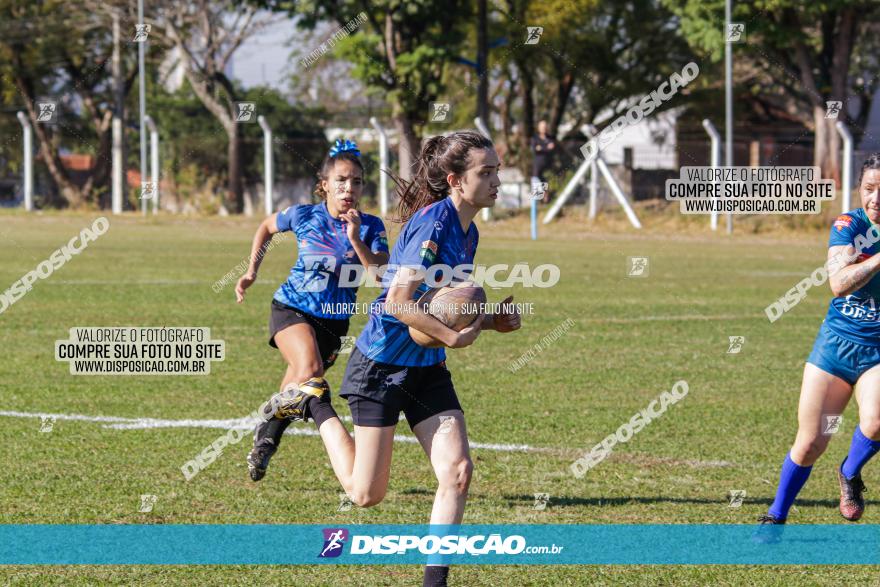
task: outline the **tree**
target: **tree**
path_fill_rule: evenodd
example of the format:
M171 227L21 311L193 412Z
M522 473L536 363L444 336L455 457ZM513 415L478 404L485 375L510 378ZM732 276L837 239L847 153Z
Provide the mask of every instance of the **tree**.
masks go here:
M499 92L502 124L506 139L519 151L518 160L524 165L529 138L534 134L537 120L547 119L550 134L559 136L561 126L574 135L585 124L593 124L599 132L641 98L695 57L679 33L677 18L656 0L633 0L627 3L604 0L507 0L494 6L505 16L496 35L506 35L510 41L510 48L499 62L497 77L508 80L509 90ZM535 43L526 44L527 28L541 25L543 30ZM510 137L515 122L518 128L517 137Z
M297 23L300 27L313 28L321 21L331 20L343 27L357 22L357 32L338 43L339 56L354 63L353 74L367 85L371 93L383 96L391 105L393 123L400 137L399 150L400 177L408 180L420 148L419 128L426 123L430 102L436 101L443 91L442 79L448 63L459 53L458 48L464 37L464 26L473 22L472 5L464 0L435 1L431 0L379 0L367 3L359 0L318 0L304 4L292 3L286 0L252 0L253 4L298 16ZM322 53L327 48L323 45L313 49Z
M244 211L242 152L242 133L237 119L236 102L240 100L240 94L226 72L234 53L248 37L257 33L271 22L270 18L258 15L255 7L246 5L238 7L222 0L194 0L186 3L171 0L162 7L158 24L165 34L161 36L169 48L176 50L180 65L193 91L205 107L221 124L227 136L228 183L229 203L236 213Z
M183 86L174 93L166 93L158 83L149 99L154 118L163 136L165 175L178 179L189 168L195 169L200 180L215 184L224 178L228 169L226 154L216 148L217 122L213 115L207 111L188 83L184 82ZM291 106L274 88L254 87L246 91L236 85L236 94L241 96L243 101L258 102L260 111L272 126L276 153L275 172L277 177L302 177L314 175L314 167L319 163L318 155L326 151L326 140L315 121L321 117L320 110ZM261 128L254 123L240 126L242 174L247 182L262 182L263 145ZM315 153L313 158L303 157L301 153ZM298 156L288 156L292 150Z
M64 2L50 0L42 3L0 2L0 74L12 82L14 93L6 92L5 101L22 108L27 112L38 144L40 156L59 191L64 204L74 207L96 202L98 194L106 189L109 182L113 88L107 71L112 49L108 11L95 9L88 1ZM94 156L95 164L86 174L81 186L73 181L62 162L59 151L63 143L75 152L85 152ZM36 100L49 97L56 98L58 125L37 123ZM137 69L128 66L129 75L123 81L123 93L129 93Z
M738 58L743 55L763 69L775 87L781 88L784 102L781 107L792 112L809 129L815 133L814 164L821 168L823 177L840 180L840 138L834 126L836 119L826 117L826 101L843 101L842 113L850 123L859 126L856 135L863 132L877 86L876 79L880 71L876 56L855 50L862 41L867 42L869 29L876 33L876 23L869 22L878 12L878 3L873 0L830 0L826 2L802 2L798 0L741 0L735 4L734 21L747 23L747 42L736 46ZM720 59L724 47L723 0L664 0L665 4L682 18L682 31L693 46L709 52L715 60ZM772 92L766 94L773 101Z

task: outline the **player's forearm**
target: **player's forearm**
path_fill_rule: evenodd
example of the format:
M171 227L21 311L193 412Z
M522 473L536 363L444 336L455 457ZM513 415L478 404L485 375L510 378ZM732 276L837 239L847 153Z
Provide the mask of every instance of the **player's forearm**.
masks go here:
M432 316L423 311L416 302L399 302L390 298L386 300L385 309L386 313L395 317L403 323L440 341L449 346L453 344L453 338L457 333Z
M262 223L257 230L253 240L252 245L248 270L248 274L256 275L262 262L267 247L273 236L266 224Z
M875 255L862 262L849 265L835 272L834 274L829 276L829 280L833 294L837 297L841 297L849 295L865 286L880 270L880 255Z
M386 264L388 260L388 254L383 252L375 253L361 240L359 239L356 241L351 241L352 246L361 262L364 267L367 267L372 265L379 266Z

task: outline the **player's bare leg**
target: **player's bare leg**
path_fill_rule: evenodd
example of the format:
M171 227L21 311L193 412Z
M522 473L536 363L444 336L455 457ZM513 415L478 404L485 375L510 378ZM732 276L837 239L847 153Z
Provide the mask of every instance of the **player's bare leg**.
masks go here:
M432 465L438 484L430 520L431 525L452 525L461 523L472 476L473 466L469 451L469 445L463 412L459 410L449 410L431 417L417 424L413 430ZM449 565L439 564L426 566L423 585L430 586L446 586Z
M300 323L289 326L275 334L274 341L288 365L280 388L282 394L291 385L296 386L309 381L317 383L313 378L323 378L323 366L312 326L305 323ZM285 430L292 420L275 416L269 414L263 414L264 419L256 426L254 434L254 446L247 458L249 473L252 480L259 481L264 477L270 460L277 450ZM274 413L277 406L270 403L269 410ZM272 400L278 400L277 395Z
M431 524L460 524L462 519L473 469L473 464L470 457L466 427L463 413L459 410L449 410L427 419L416 425L413 430L432 465L438 484L430 521Z
M833 435L824 432L825 421L824 416L837 415L842 414L852 395L853 388L844 380L828 373L807 362L805 367L798 409L798 432L791 450L791 459L800 466L812 466L825 451Z
M805 367L798 409L799 428L795 441L783 464L775 499L767 514L758 519L763 524L783 524L787 518L788 511L810 474L812 466L826 449L832 436L826 429L826 417L842 414L852 394L852 387L846 381L823 370L808 362Z
M396 426L380 427L354 426L354 440L336 416L323 422L319 427L319 431L335 474L346 493L355 504L364 507L376 505L384 499L389 481L391 460L393 449L393 439Z

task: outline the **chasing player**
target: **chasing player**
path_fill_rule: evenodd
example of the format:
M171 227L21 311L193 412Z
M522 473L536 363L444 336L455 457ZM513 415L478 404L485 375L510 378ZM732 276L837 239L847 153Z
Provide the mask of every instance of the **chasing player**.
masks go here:
M854 431L849 453L836 472L840 488L840 513L846 520L855 521L861 518L864 510L862 468L880 449L880 306L880 257L879 253L880 225L880 153L874 153L864 162L858 183L862 207L839 216L832 226L828 254L829 281L834 296L805 367L798 411L799 426L795 442L784 461L775 499L767 514L758 519L763 524L784 524L791 506L810 474L813 464L825 450L857 383L856 398L859 408L859 422Z
M354 440L337 417L325 390L302 387L293 405L315 420L338 480L353 502L365 507L377 504L384 498L389 480L394 433L401 411L426 454L439 482L429 523L440 525L460 524L473 469L463 412L445 363L445 349L420 347L408 334L409 325L439 340L452 349L470 346L484 328L506 333L520 328L520 317L511 304L502 313L482 315L474 324L456 333L413 303L427 288L415 269L444 264L452 267L473 262L478 242L478 231L472 220L480 209L493 206L498 196L500 163L491 141L476 132L465 131L427 139L421 151L413 182L398 182L400 220L407 221L391 254L390 265L398 271L377 299L367 325L349 359L340 394L348 400L355 428ZM423 585L446 585L448 566L426 566Z
M337 140L321 167L316 193L325 201L315 205L298 205L266 218L257 230L252 246L249 268L237 283L236 294L239 304L243 301L246 289L254 283L267 246L275 233L289 231L295 234L298 246L298 258L287 279L273 296L270 320L269 344L279 349L288 366L281 385L282 394L289 396L302 387L329 398L329 388L323 376L326 369L333 365L340 347L340 339L347 334L357 291L355 287L340 287L338 281L342 264L383 265L388 261L387 235L381 219L357 211L362 191L364 170L357 147L353 142ZM291 416L302 419L297 406L280 406L283 397L274 397L270 414L256 425L253 448L247 458L251 480L258 481L264 477L270 459L277 449Z

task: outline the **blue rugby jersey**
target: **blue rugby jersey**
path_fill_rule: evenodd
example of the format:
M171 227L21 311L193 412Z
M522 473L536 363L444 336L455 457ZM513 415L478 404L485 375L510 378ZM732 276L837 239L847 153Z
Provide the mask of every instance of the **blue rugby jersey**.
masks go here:
M339 273L343 264L361 264L346 234L346 223L331 216L325 203L313 205L299 205L289 207L277 214L277 225L280 232L292 231L297 238L298 258L288 278L274 294L274 299L283 304L294 307L316 317L339 319L349 318L353 312L331 312L326 306L331 305L337 308L353 309L357 291L357 287L339 287ZM388 252L387 237L382 219L372 215L361 213L360 239L375 253Z
M842 338L861 344L880 347L880 290L880 275L875 275L864 287L845 297L835 297L831 301L825 321L830 330ZM860 208L839 216L832 225L828 246L855 245L857 236L861 235L860 242L871 242L867 234L872 225L864 210ZM863 261L880 251L880 242L862 248L857 261Z
M447 197L420 210L406 223L392 251L389 263L392 267L446 265L453 268L461 264L473 264L479 237L476 225L471 223L466 233L462 228L457 211L451 198ZM407 325L382 311L389 290L386 286L373 304L367 325L356 341L359 350L367 357L375 361L401 366L430 366L444 361L446 357L444 348L426 348L416 344L409 335ZM423 281L414 293L414 301L430 288ZM383 285L390 285L390 280L383 280Z

